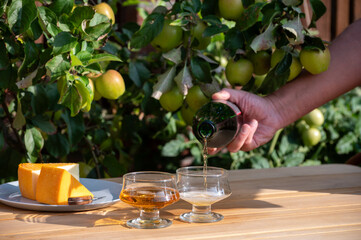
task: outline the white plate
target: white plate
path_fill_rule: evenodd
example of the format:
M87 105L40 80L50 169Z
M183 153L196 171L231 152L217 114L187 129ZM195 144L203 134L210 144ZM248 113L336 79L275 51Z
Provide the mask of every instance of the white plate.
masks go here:
M18 181L9 182L4 184L0 185L0 202L6 205L18 208L40 211L70 212L75 211L80 211L91 210L106 207L111 205L119 201L119 195L121 191L122 185L117 183L102 180L85 178L81 178L80 181L88 190L92 192L94 196L94 200L90 204L80 205L52 205L44 204L22 197L18 185Z

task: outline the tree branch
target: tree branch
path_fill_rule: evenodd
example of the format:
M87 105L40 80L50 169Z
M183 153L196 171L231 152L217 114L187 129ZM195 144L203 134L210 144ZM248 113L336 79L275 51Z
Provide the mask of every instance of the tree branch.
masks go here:
M10 124L10 128L12 129L15 136L21 149L21 152L26 152L26 149L24 144L17 130L13 127L12 122L13 124L13 119L4 100L1 104L2 104L2 108L4 109L6 116L8 119Z
M101 177L100 172L99 166L99 162L97 156L96 156L93 144L84 136L84 138L89 147L90 147L92 154L95 164L97 176L99 178Z

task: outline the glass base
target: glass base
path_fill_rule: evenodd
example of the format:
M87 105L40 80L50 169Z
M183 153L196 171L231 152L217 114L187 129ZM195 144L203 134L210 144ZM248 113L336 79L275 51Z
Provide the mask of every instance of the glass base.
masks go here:
M173 221L166 219L148 220L144 220L140 218L135 218L137 219L134 219L127 221L127 226L134 228L143 229L155 229L167 227L171 225Z
M223 215L216 213L212 212L208 213L199 213L189 212L180 215L180 219L187 222L198 223L206 223L217 222L223 219L224 218Z

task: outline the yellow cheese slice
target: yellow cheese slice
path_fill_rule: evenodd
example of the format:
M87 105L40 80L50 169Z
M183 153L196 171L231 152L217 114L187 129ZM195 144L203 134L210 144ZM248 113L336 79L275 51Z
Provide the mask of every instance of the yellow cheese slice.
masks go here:
M89 196L94 197L92 193L66 170L45 165L43 165L38 180L36 191L36 200L39 202L54 205L68 205L68 198L84 197Z
M79 165L76 163L43 163L45 164L37 163L21 163L18 167L18 176L19 188L22 196L36 201L36 188L38 179L42 166L47 165L54 167L61 168L66 170L72 174L79 181Z

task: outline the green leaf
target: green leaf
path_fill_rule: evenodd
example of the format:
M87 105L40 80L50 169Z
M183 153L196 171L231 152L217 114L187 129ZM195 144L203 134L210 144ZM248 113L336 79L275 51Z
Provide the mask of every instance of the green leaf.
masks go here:
M16 67L11 67L11 66L4 70L0 70L0 89L7 89L5 88L11 89L15 91L19 89L15 83L17 78L17 71Z
M283 58L267 75L258 91L263 94L267 94L273 92L286 83L290 73L290 68L292 61L292 55L288 52Z
M253 156L252 158L251 156L251 160L250 158L252 168L257 169L268 168L270 167L269 163L267 159L261 156Z
M361 115L359 114L356 118L355 130L354 131L357 137L358 136L360 139L361 137Z
M146 81L150 78L151 74L151 73L148 69L142 62L138 61L131 61L129 64L129 76L130 78L134 83L137 87L141 87L145 81Z
M49 153L51 155L56 158L61 157L67 155L70 151L70 146L68 141L66 137L63 135L59 133L54 135L49 135L47 140L45 143L45 148Z
M170 112L169 113L165 115L164 119L167 123L167 125L156 133L154 134L153 138L156 139L164 139L169 137L170 136L174 136L177 132L177 124L175 119ZM178 135L177 138L182 138L182 137Z
M204 18L205 17L209 15L215 15L217 14L218 6L218 0L204 0L202 5L201 8L201 14Z
M69 108L71 112L71 116L73 117L78 114L82 107L82 103L83 103L82 97L75 85L74 84L69 86L63 96L59 100L59 104L61 104Z
M67 131L70 145L73 146L74 146L80 142L80 141L83 137L85 133L85 131L84 118L80 115L74 116L76 117L71 117L68 111L65 111L62 115L62 117L64 120L67 126Z
M63 14L69 14L72 10L75 3L74 4L74 0L54 0L50 6L49 7L55 14L59 16Z
M188 4L186 4L187 6L187 7L189 6L190 8L187 8L191 11L189 12L197 13L201 10L201 6L202 4L200 0L194 0L190 1L182 1ZM186 9L186 7L183 8Z
M201 150L198 146L194 146L190 148L191 155L195 158L195 162L197 163L201 163L202 161L202 154Z
M202 35L204 36L202 37L208 37L221 33L228 31L229 29L227 25L222 24L220 25L214 25L208 26L205 30Z
M225 35L224 48L229 51L231 56L233 56L238 49L243 49L244 47L244 38L242 32L236 28L231 28Z
M82 51L78 52L75 56L83 63L87 63L92 57L92 54L90 52L86 51Z
M176 140L172 140L164 145L161 152L161 155L165 157L177 157L184 149L184 139L183 141L180 139L174 139Z
M109 177L118 177L122 175L127 172L127 170L124 165L120 164L120 162L114 157L116 156L108 155L104 157L103 163L104 165L108 174L111 176Z
M43 31L49 34L53 37L60 33L61 31L57 25L58 19L56 14L48 8L43 6L41 6L37 8L39 19L40 26L42 27Z
M85 20L89 20L93 18L95 13L94 9L90 6L77 6L71 14L68 20L72 23L74 27L78 28L82 23Z
M339 138L340 136L340 135L337 131L333 125L334 124L328 124L327 123L326 128L329 134L328 135L330 140L335 140Z
M199 57L193 57L191 60L191 70L193 74L193 75L198 81L206 83L211 83L212 81L211 72L211 68L209 63L203 59Z
M122 62L122 60L116 56L111 54L103 53L101 54L97 54L95 55L88 61L88 65L95 63L107 61L115 61Z
M23 44L18 41L14 38L9 26L4 23L0 21L0 32L2 32L3 40L5 42L5 46L8 53L9 54L14 56L18 56L23 55Z
M37 11L35 3L35 1L29 0L13 0L7 11L8 22L10 27L13 32L17 35L21 34L25 32L29 29L31 24L36 17L37 15Z
M138 31L133 34L130 44L131 48L136 48L138 49L144 47L150 43L162 30L164 21L164 14L158 13L153 13L149 15L148 15L146 19L144 21L141 27Z
M325 46L321 38L317 37L313 37L306 35L304 38L304 44L302 45L302 49L316 49L325 50Z
M263 15L262 22L264 26L268 26L273 20L276 17L282 14L283 8L282 10L281 3L278 1L272 1L263 7L261 11Z
M302 4L302 0L282 0L283 4L285 4L287 6L297 6L301 4Z
M354 149L354 145L357 141L357 138L353 132L349 132L345 135L337 142L336 147L336 152L339 154L347 154L353 151Z
M31 26L26 33L32 38L30 39L37 40L43 33L43 31L39 23L38 19L35 19L31 24Z
M37 127L41 129L43 131L48 134L53 134L56 132L56 128L55 125L44 116L42 115L37 115L31 119L32 124Z
M239 26L241 31L243 31L253 26L256 22L261 20L262 13L261 12L262 8L267 4L263 2L262 3L258 3L254 4L250 7L245 9L239 21Z
M0 53L1 51L0 58L0 70L3 70L7 68L10 62L7 52L5 44L6 43L2 40L0 40Z
M56 78L65 75L66 72L71 68L71 64L70 63L65 57L61 55L57 55L46 63L46 67L51 73L51 77L54 78Z
M17 105L17 110L16 115L13 122L12 126L16 129L18 130L22 129L22 127L26 124L26 120L22 112L22 108L20 100L18 98Z
M217 16L213 15L209 15L205 17L204 16L202 20L207 23L211 25L220 25L218 26L222 25L222 22Z
M82 102L82 111L87 112L89 111L91 107L91 103L93 99L93 95L94 97L92 90L89 85L89 90L87 86L88 85L88 79L85 77L78 77L75 81L75 86L81 96Z
M96 13L95 13L93 18L90 21L88 25L83 31L89 36L91 40L95 40L97 41L104 36L110 32L111 28L111 23L109 18L104 15Z
M126 36L125 41L130 40L135 32L137 32L140 28L140 27L137 23L133 22L129 22L125 23L122 27L122 33Z
M276 36L274 35L275 25L271 24L267 27L266 31L259 35L254 38L250 46L254 51L255 52L257 52L263 50L267 50L274 46L276 41Z
M19 66L19 70L18 74L20 78L24 77L28 73L36 68L38 62L39 52L38 48L37 47L34 42L28 41L26 42L25 43L24 51L25 53L25 57L20 67Z
M313 15L312 18L309 28L316 27L315 22L325 14L326 10L327 10L325 6L322 2L321 0L310 0L310 4L313 11Z
M153 87L153 92L152 97L159 100L159 99L163 93L168 91L171 89L176 72L176 67L174 66L170 68L166 71L166 72L158 76L158 81Z
M2 16L5 12L8 2L8 0L0 0L0 16Z
M183 95L187 95L188 91L188 89L192 87L193 85L192 77L189 69L186 63L184 67L181 71L180 71L174 79L177 84L178 87Z
M42 85L40 84L36 84L38 85L34 85L31 89L28 90L32 90L33 94L31 101L32 110L37 114L41 114L48 110L48 108L49 100L48 100L46 88Z
M69 16L67 15L61 15L59 18L58 26L61 31L70 32L72 31L74 27L73 28L73 24L69 21Z
M81 60L75 55L71 52L70 55L71 61L71 65L72 67L77 66L83 66L83 64Z
M300 165L303 166L317 166L322 164L322 162L318 160L312 160L310 159L305 161Z
M292 44L296 45L301 44L304 42L303 26L301 20L299 16L298 16L293 19L294 20L289 21L282 25L282 27L293 35L294 35Z
M34 162L36 161L38 157L40 152L44 145L44 140L39 130L38 131L35 127L31 127L31 128L26 129L24 137L24 143L27 151L27 155L28 159L32 162Z
M290 135L283 135L281 139L281 142L277 145L279 145L277 153L280 155L278 156L283 156L294 151L295 151L298 146L294 141L292 143L292 139Z
M286 156L285 155L284 162L285 162L284 166L289 167L298 166L303 162L305 158L305 154L300 152L295 152L297 153L292 153Z
M53 44L53 54L56 55L71 51L76 45L77 43L77 38L71 35L70 33L66 32L61 32L55 36Z
M176 48L169 51L165 53L164 52L162 56L166 59L176 64L177 65L182 62L182 56L180 47L178 48Z

